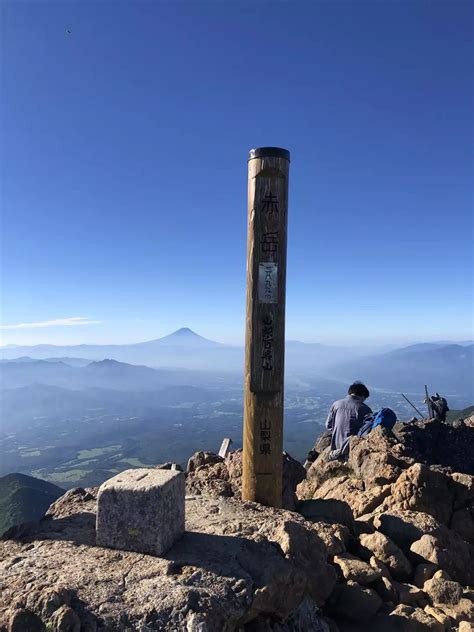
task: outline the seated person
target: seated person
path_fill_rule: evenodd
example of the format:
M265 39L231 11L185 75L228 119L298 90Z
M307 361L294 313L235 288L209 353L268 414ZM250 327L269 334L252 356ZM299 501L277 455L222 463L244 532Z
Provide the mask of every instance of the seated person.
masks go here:
M371 414L372 410L364 402L370 395L369 391L363 383L359 382L355 382L348 388L348 395L344 398L333 403L330 410L326 423L326 428L332 431L331 444L331 453L341 451L347 443L348 438L357 434L362 426L365 416ZM337 458L335 453L333 458Z

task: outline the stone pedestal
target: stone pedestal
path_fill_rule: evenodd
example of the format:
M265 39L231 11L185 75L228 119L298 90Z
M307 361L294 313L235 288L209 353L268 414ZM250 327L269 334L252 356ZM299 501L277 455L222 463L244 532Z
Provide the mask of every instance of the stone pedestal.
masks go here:
M104 482L99 489L97 504L96 539L98 546L137 552L159 556L164 554L184 532L185 524L185 475L181 472L166 470L141 468L127 470Z

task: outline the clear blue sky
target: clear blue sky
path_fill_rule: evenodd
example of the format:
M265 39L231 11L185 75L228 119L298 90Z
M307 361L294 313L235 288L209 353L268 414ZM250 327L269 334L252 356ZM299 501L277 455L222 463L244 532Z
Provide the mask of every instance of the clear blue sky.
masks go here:
M287 336L322 342L375 342L471 338L472 334L473 168L472 151L473 113L473 4L466 1L237 2L3 2L1 44L2 111L2 343L128 342L158 337L185 325L213 339L240 343L244 332L247 151L254 146L277 145L291 150L287 299Z

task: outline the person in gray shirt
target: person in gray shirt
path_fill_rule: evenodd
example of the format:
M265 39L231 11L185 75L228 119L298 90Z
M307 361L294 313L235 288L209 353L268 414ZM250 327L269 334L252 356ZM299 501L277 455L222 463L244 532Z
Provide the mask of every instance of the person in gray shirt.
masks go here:
M326 428L332 431L331 444L331 452L342 450L347 443L349 437L357 434L363 424L363 421L366 415L372 414L372 410L363 402L370 397L369 391L363 383L359 382L355 382L348 388L348 395L343 399L337 401L332 404L326 423Z

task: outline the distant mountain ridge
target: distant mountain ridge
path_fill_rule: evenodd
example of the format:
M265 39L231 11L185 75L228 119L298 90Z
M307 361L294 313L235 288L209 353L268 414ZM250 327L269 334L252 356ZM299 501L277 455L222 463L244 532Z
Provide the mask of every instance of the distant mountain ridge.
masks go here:
M214 369L227 370L234 367L241 367L243 359L243 349L206 339L190 329L185 327L161 338L143 342L119 345L93 345L85 344L64 346L44 345L25 346L12 348L0 347L0 356L4 359L14 359L20 356L26 356L32 359L47 359L51 361L55 358L78 358L90 360L103 360L107 358L130 364L166 367L176 367L194 369L206 369L210 367Z
M382 355L360 358L336 365L330 369L330 376L348 380L356 378L363 380L375 387L395 391L413 391L415 385L421 393L425 383L430 387L431 392L437 391L446 394L461 394L470 401L474 400L474 386L473 382L474 366L474 343L466 346L453 344L432 346L428 343L394 350Z
M173 371L210 371L243 374L244 347L225 345L205 338L185 327L159 339L124 345L78 345L69 347L45 345L0 350L4 360L0 361L0 383L5 388L16 387L36 382L70 388L92 387L140 390L151 389L168 384L164 373L159 381L156 373L152 373L150 367ZM288 374L313 375L347 381L361 379L374 387L394 391L417 391L427 383L436 390L459 395L468 402L474 399L472 376L474 369L473 353L474 345L436 342L420 343L390 350L380 348L335 346L287 340L285 364ZM107 362L92 366L91 362ZM50 366L34 364L40 361Z

